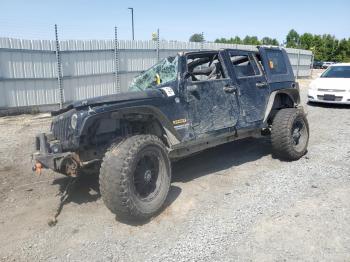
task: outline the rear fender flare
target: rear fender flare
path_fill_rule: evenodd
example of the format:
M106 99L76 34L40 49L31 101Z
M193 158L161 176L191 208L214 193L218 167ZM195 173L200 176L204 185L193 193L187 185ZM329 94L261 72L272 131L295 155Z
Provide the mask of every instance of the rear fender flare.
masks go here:
M278 95L283 94L287 95L293 102L293 107L296 107L300 102L300 98L299 89L294 88L290 88L288 89L278 90L274 91L271 93L266 107L265 114L263 122L264 122L265 124L268 119L273 108L273 107L276 97L278 97Z

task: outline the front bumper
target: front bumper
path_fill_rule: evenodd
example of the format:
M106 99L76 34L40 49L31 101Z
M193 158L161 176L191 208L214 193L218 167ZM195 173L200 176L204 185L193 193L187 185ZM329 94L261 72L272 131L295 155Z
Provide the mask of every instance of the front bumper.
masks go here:
M338 104L350 104L350 92L347 91L343 92L330 92L320 91L317 89L309 89L308 92L308 101L313 102L325 103Z
M38 164L44 168L47 168L66 175L70 175L74 176L74 173L67 174L67 163L70 164L76 165L75 157L73 152L60 152L60 144L58 140L52 140L52 134L48 133L49 134L41 133L36 136L35 141L35 153L33 153L32 158L35 163L32 170L36 170L38 168Z

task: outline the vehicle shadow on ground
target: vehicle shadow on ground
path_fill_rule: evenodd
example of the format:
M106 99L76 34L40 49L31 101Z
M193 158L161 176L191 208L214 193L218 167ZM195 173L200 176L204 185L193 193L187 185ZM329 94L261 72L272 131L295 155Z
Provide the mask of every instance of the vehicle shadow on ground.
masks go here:
M70 189L68 193L67 198L62 204L61 208L57 205L59 212L57 216L62 212L64 212L64 206L70 203L82 204L97 201L101 196L99 187L99 183L98 174L90 174L86 176L78 178L75 182ZM159 215L177 199L181 192L181 188L171 185L166 199L161 210L155 215L155 217ZM53 185L59 185L59 195L62 195L65 191L71 179L70 177L62 177L53 181ZM126 220L121 218L116 218L116 220L123 223L134 226L138 226L143 225L149 223L151 219L140 221L135 220L135 221Z
M174 163L173 166L173 182L187 182L200 177L225 170L235 166L254 161L262 157L271 153L271 146L269 138L265 137L257 139L251 138L236 141L213 148Z
M262 138L256 139L252 138L236 141L203 151L197 154L183 159L172 164L172 182L180 182L184 183L189 182L199 177L209 175L213 175L213 173L222 171L235 166L258 160L262 157L271 153L271 148L270 139L266 137ZM159 215L176 200L181 193L181 188L172 185L167 198L163 207L157 214L155 217ZM140 221L133 221L120 219L116 219L120 222L128 224L128 225L137 226L143 225L148 223L152 220Z
M100 198L100 194L98 178L98 174L90 174L90 175L78 178L74 184L71 188L69 192L69 196L65 204L72 202L79 204L87 203L96 201ZM68 184L71 179L70 177L62 177L53 181L53 185L59 185L59 192L61 195L65 191Z
M197 178L225 170L229 168L257 160L266 155L271 153L270 139L266 138L253 139L251 138L232 142L216 147L178 161L172 164L172 182L188 182ZM65 205L71 202L81 204L97 201L101 196L99 186L98 174L90 174L77 179L70 190L67 198L64 203ZM167 198L162 208L155 217L160 214L176 200L181 193L181 188L171 185ZM53 184L59 185L59 191L61 195L64 192L71 178L67 177L62 177L53 181ZM137 221L133 221L116 218L117 221L134 226L138 226L146 224L151 220Z

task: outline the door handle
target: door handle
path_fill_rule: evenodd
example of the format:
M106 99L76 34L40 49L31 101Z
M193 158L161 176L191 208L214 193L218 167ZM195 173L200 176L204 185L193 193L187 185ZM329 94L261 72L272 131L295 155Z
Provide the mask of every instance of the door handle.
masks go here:
M237 87L233 86L231 86L227 85L229 86L224 86L223 89L224 92L229 93L233 93L237 91Z
M267 82L256 82L256 87L258 88L262 88L267 87Z

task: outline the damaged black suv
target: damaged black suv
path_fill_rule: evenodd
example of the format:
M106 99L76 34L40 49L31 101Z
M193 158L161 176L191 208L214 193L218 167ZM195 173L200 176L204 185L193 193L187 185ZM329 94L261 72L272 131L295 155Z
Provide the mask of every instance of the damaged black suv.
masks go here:
M105 204L118 218L129 219L148 219L160 210L167 196L171 181L171 162L208 148L246 137L270 136L274 155L288 161L297 160L306 153L309 137L309 128L305 113L300 105L299 87L295 80L290 62L284 49L273 47L259 47L254 51L227 49L215 51L180 52L177 56L164 59L135 78L129 87L129 92L94 98L76 102L58 111L52 112L53 118L50 133L40 133L36 138L35 169L48 168L69 176L81 176L92 170L99 170L100 191Z

